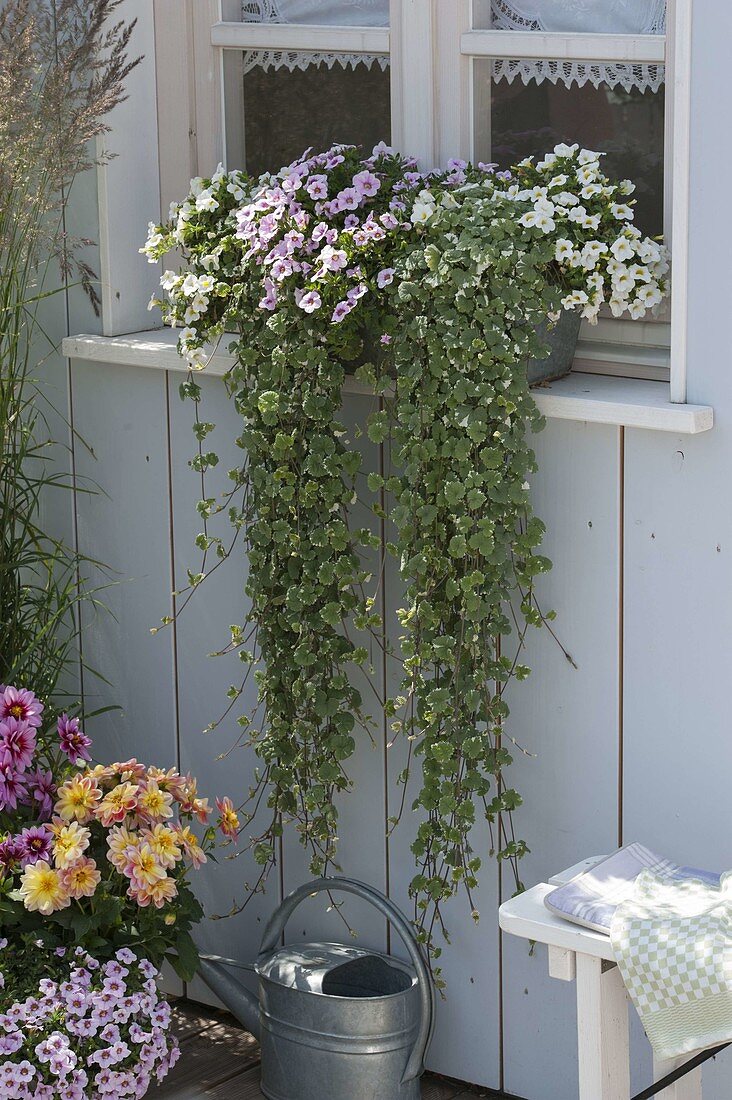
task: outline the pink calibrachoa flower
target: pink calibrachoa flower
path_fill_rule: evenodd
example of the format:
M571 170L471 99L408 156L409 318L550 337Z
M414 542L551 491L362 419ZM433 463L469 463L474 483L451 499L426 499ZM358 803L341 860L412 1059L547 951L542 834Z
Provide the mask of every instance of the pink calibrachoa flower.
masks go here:
M360 195L369 197L373 197L380 190L381 183L378 177L368 170L364 170L354 176L352 181L353 186Z
M0 721L9 717L25 721L32 727L37 728L41 725L44 706L32 691L11 686L0 685Z
M0 1095L9 1100L113 1100L117 1097L143 1098L154 1080L161 1082L176 1063L180 1052L176 1039L170 1035L172 1019L169 1005L158 996L155 980L156 970L145 960L133 959L118 977L110 979L108 969L82 951L68 962L67 981L38 980L39 996L14 1003L10 991L0 997L0 1009L5 1009L5 1017L18 1021L0 1043ZM113 997L108 991L111 979L119 992ZM115 1015L115 1023L103 1023L110 1011ZM8 965L0 954L0 964L5 971ZM45 961L40 955L39 971Z
M298 298L296 293L296 299L298 307L310 315L322 306L322 300L317 291L313 290L302 293Z
M385 268L377 273L377 284L380 289L382 289L389 285L393 282L395 272L394 268Z
M80 760L89 761L90 757L88 750L91 745L91 739L86 736L80 728L79 718L70 718L65 712L58 720L58 732L61 748L72 764L77 765Z
M265 309L271 311L275 309L277 304L277 292L273 282L269 277L264 279L265 294L258 304L260 309Z
M332 323L339 323L354 309L354 303L344 300L337 303L332 314Z

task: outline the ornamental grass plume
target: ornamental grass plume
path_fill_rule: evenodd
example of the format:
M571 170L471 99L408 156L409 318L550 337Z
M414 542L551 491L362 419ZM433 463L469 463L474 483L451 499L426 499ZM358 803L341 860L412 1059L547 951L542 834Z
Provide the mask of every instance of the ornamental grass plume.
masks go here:
M94 275L81 250L92 242L68 234L66 220L68 197L76 176L95 164L95 142L108 131L107 115L125 98L125 81L137 62L127 57L133 25L116 19L120 0L5 0L0 6L0 682L33 682L46 697L75 659L76 612L81 596L79 578L87 563L83 557L42 528L39 503L54 489L71 487L73 478L51 461L57 453L43 409L50 406L46 395L41 396L39 373L46 358L55 350L40 316L48 298L76 282L81 284L98 312Z

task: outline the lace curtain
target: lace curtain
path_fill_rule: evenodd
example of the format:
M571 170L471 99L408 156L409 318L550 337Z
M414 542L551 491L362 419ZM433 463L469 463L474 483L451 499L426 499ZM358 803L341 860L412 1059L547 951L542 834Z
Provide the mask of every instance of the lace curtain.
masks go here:
M349 26L389 26L389 0L242 0L242 20L254 22L278 22L304 24ZM330 68L337 63L345 67L365 64L370 68L375 62L384 70L388 65L388 57L359 54L259 50L246 52L244 59L244 72L258 66L268 69L286 68L291 71L297 68L304 70L310 65L324 63Z
M491 26L495 29L526 31L634 34L665 34L666 0L491 0ZM657 91L664 79L663 65L594 63L554 60L499 59L493 65L494 78L512 81L518 76L525 83L532 81L584 85L589 82L596 87L603 84L627 90Z
M490 0L491 27L495 29L530 31L635 34L663 34L665 30L666 0ZM561 83L619 86L626 90L657 91L664 79L663 65L594 63L554 60L497 59L493 66L495 79ZM242 20L247 21L330 25L389 26L389 0L242 0ZM345 67L359 64L388 66L388 58L359 54L258 50L246 52L244 60L245 72L256 66L267 68L305 69L312 64L324 63L331 67L337 63Z

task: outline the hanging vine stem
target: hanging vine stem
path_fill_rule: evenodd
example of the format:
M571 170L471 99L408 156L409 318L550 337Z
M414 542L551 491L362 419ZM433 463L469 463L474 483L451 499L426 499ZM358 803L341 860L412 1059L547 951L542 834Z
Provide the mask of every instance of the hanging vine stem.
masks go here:
M420 937L437 959L436 930L448 938L446 904L463 890L475 916L486 826L499 859L509 862L516 877L527 844L516 835L513 814L522 801L504 778L516 740L507 729L507 686L529 674L521 659L528 628L550 625L535 596L534 579L551 565L538 551L545 528L530 510L529 480L537 465L526 434L543 426L527 385L525 363L545 352L536 325L562 309L578 309L592 322L606 299L613 311L640 317L664 297L668 265L662 247L633 229L629 181L612 182L600 171L599 154L562 145L536 165L529 159L507 174L452 161L444 173L424 175L411 161L379 146L368 159L348 146L308 155L275 176L255 181L219 169L210 180L196 180L168 226L153 227L144 250L153 262L175 247L185 255L186 271L163 274L165 320L182 327L178 348L196 369L207 365L206 343L231 332L235 363L225 381L243 425L236 442L247 457L229 474L234 486L217 502L202 482L203 568L188 578L193 590L231 555L241 533L249 556L245 613L226 647L254 670L259 701L237 719L263 764L250 791L248 828L267 809L267 822L249 844L262 870L255 891L275 864L283 828L294 825L318 875L337 867L338 801L351 787L347 766L360 732L372 733L352 671L370 672L368 643L391 655L376 605L386 566L383 551L375 582L361 558L384 541L387 495L406 602L399 611L402 681L400 697L387 700L367 681L392 726L391 751L403 734L407 747L401 805L391 831L406 807L414 755L421 757L421 782L412 799L419 821L412 849L418 869L410 885ZM373 444L394 441L394 470L368 473L367 484L381 533L350 526L362 460L339 417L347 368L380 399L365 428ZM199 418L200 387L191 377L182 390L195 401L197 452L192 464L203 476L218 461L207 439L214 425ZM209 520L226 510L236 538L227 543L209 529ZM243 696L247 678L229 690L232 703ZM514 657L504 654L503 641L515 632ZM252 726L259 707L265 710L261 726ZM211 550L220 560L207 569Z

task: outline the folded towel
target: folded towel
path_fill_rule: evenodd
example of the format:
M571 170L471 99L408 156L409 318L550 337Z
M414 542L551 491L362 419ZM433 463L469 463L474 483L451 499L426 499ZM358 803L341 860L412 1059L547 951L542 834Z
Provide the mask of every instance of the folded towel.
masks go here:
M597 863L591 870L583 872L545 896L545 905L558 916L601 933L609 934L613 916L618 905L633 895L635 882L640 873L646 869L669 878L699 878L713 885L719 885L719 875L694 868L680 866L656 854L637 842L621 849Z
M669 878L645 868L638 876L631 895L617 906L609 929L613 950L624 981L657 1057L667 1060L732 1040L732 872L725 873L716 886L702 879Z

